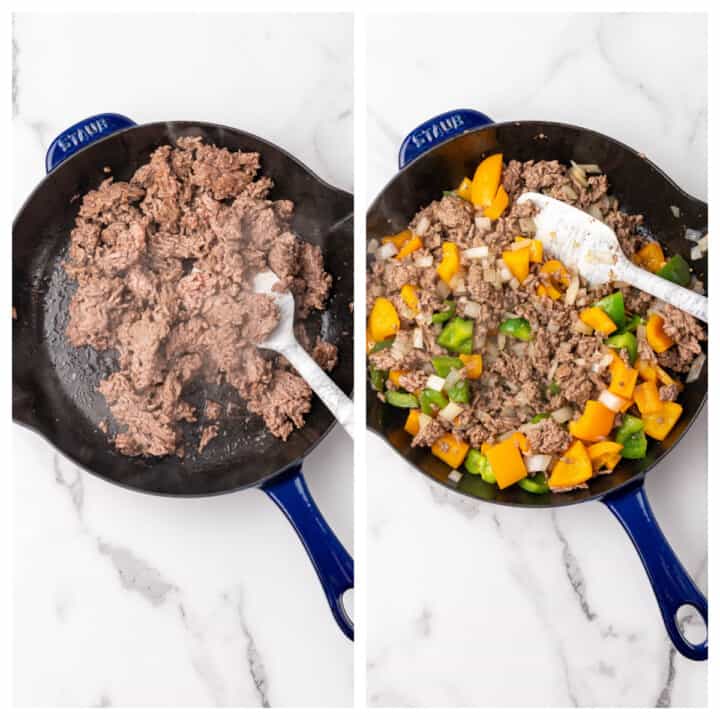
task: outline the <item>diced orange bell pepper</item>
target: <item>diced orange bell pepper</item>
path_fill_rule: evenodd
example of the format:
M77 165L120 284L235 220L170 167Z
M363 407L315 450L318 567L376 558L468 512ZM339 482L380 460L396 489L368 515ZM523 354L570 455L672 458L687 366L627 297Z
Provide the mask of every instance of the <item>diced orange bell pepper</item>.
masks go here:
M569 423L569 428L570 434L585 441L592 442L602 439L608 436L612 430L615 414L600 402L593 400L588 400L585 406L583 413L580 418Z
M465 177L461 182L455 192L460 197L465 200L469 202L471 201L472 193L472 182L469 178Z
M394 235L388 236L383 237L381 241L383 245L392 242L397 248L399 251L404 245L404 244L410 240L412 236L412 230L406 229Z
M562 297L562 293L555 288L551 283L537 285L536 294L540 297L548 297L552 299L552 300L556 300Z
M526 454L530 452L530 446L528 438L522 433L517 431L512 434L511 439L515 442L517 447L521 450L521 452Z
M452 468L457 469L463 462L470 446L466 443L458 439L453 434L445 434L432 445L432 453Z
M399 381L404 373L400 370L394 369L389 371L388 378L394 385L399 387Z
M529 273L529 260L530 254L529 247L525 247L517 250L509 250L502 253L503 260L515 278L522 283L527 277Z
M680 404L673 402L665 401L662 405L662 410L658 413L654 413L642 416L645 426L645 433L651 437L658 440L664 440L667 435L674 426L684 410Z
M456 244L452 242L446 242L442 244L442 259L437 268L437 272L444 282L449 284L452 278L456 273L460 266L460 257L458 248Z
M400 321L396 310L391 301L384 297L380 297L376 299L371 312L369 322L369 327L372 338L376 343L395 335L400 327Z
M420 237L413 234L411 238L404 244L396 256L399 259L403 259L407 257L417 250L423 248L423 243Z
M595 330L605 335L609 335L617 329L617 326L607 313L599 307L590 307L582 310L580 314L580 319Z
M541 263L543 260L543 245L541 240L536 239L532 239L530 245L530 261L534 263Z
M416 313L419 307L419 301L414 285L406 284L402 286L400 294L403 301L409 309Z
M490 206L497 193L502 173L503 155L499 153L490 156L483 160L478 166L474 174L472 185L471 201L477 207L485 207Z
M664 332L664 323L663 318L658 315L650 315L646 326L647 340L653 350L658 353L661 353L668 349L674 344L674 340Z
M621 458L620 454L623 448L622 444L609 441L603 441L590 445L587 449L588 455L591 461L594 473L605 471L612 471Z
M646 381L635 388L633 395L633 399L639 410L642 415L658 413L662 411L662 401L660 398L657 386L654 381Z
M607 352L612 356L612 360L610 365L610 369L611 373L614 371L616 366L619 365L624 367L626 364L622 357L612 348L606 348L606 352Z
M637 370L629 367L623 363L615 363L611 371L611 382L608 390L612 393L621 397L629 400L633 398L633 394L637 380L638 374Z
M419 432L420 426L419 420L421 412L417 409L410 409L404 427L405 431L414 436Z
M640 376L645 380L655 382L658 378L655 365L650 361L638 358L635 363L635 367L638 371Z
M509 203L509 197L504 187L500 185L494 198L491 204L485 208L483 212L484 216L492 220L496 220L500 217L507 207Z
M660 366L656 364L655 370L657 378L663 384L667 386L677 384L682 387L682 383L676 380L670 375Z
M517 433L499 443L486 447L485 453L496 477L499 489L503 489L517 482L527 476L527 471L518 443L518 439L514 436L521 433Z
M459 359L464 363L466 374L467 379L477 379L481 377L483 369L482 355L478 354L460 354Z
M568 272L564 265L558 259L553 259L546 262L541 268L540 273L549 277L551 281L556 277L562 286L566 288L569 286L570 281L570 277Z
M666 262L662 248L658 242L650 242L634 255L633 260L637 264L651 272L656 273L663 267Z
M593 467L587 451L583 443L577 439L555 465L548 482L550 488L556 490L564 490L572 488L584 483L593 476Z

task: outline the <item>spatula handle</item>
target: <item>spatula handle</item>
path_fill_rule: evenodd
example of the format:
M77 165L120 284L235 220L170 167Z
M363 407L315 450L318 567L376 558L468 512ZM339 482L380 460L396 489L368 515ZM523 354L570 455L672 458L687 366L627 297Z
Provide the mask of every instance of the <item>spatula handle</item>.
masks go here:
M329 376L304 349L298 342L283 348L282 353L309 385L350 436L353 437L354 415L352 402Z
M704 322L708 322L708 301L707 297L676 284L631 263L627 260L619 270L619 279L629 283L635 287L656 297L686 312Z

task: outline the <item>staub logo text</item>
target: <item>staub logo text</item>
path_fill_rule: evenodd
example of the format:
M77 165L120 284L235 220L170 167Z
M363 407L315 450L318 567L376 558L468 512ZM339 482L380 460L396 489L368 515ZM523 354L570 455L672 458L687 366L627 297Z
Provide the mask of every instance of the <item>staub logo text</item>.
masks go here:
M424 146L427 143L444 137L447 133L464 126L464 122L462 116L458 114L453 114L439 121L423 127L417 131L412 136L412 140L415 146L419 148Z
M84 144L94 136L108 129L108 121L104 118L99 118L74 129L73 131L65 134L58 138L57 143L61 150L66 151Z

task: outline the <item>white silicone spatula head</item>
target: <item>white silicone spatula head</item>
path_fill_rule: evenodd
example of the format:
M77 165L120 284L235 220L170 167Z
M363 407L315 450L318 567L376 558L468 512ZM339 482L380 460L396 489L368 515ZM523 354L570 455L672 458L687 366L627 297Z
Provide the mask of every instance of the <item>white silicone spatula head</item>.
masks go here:
M527 192L519 196L517 202L531 202L541 211L534 217L536 228L536 238L541 240L547 253L557 258L567 267L574 270L591 285L617 281L626 282L706 322L708 317L707 298L634 265L624 254L613 230L598 219L564 202L539 193Z
M268 294L273 297L280 311L279 322L271 334L257 346L280 353L288 360L349 434L353 436L353 403L296 340L294 333L294 298L291 292L279 293L271 289L280 280L275 273L269 271L256 274L253 283L253 288L256 293Z

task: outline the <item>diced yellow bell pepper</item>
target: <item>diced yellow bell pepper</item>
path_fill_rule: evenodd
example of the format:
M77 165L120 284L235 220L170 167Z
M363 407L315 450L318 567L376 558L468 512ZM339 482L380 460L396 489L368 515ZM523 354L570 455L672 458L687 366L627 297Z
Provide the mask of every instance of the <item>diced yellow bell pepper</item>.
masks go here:
M521 433L517 433L501 442L494 445L487 446L484 452L496 477L499 489L504 489L517 482L527 476L527 471L518 443L518 439L514 436Z
M644 422L644 430L647 435L657 440L664 440L667 435L674 426L684 410L680 404L673 402L665 401L662 405L662 409L659 413L643 414L642 418Z
M461 182L455 192L460 197L465 200L469 202L471 201L472 193L472 182L469 178L465 177Z
M645 380L655 382L658 378L655 364L647 360L638 358L635 363L635 367L638 371L640 376Z
M396 310L391 301L384 297L380 297L376 299L371 312L369 322L369 327L372 338L376 343L395 335L400 327L400 321Z
M674 344L674 340L667 335L664 331L664 323L663 318L658 315L650 315L647 322L646 328L647 340L653 350L658 353L661 353L668 349Z
M547 276L552 281L556 277L562 286L566 288L569 286L570 281L570 277L568 272L564 265L557 259L553 259L546 262L541 268L540 273Z
M389 371L388 378L395 386L399 387L399 381L404 373L400 370L394 369Z
M660 366L656 364L655 369L657 379L663 384L668 386L676 384L682 388L682 383L676 380L671 376Z
M650 242L634 255L633 260L637 264L651 272L656 273L663 267L666 262L662 248L658 242Z
M484 216L492 220L496 220L500 217L507 207L509 203L509 197L506 191L502 185L500 185L494 198L491 204L485 208L483 212Z
M409 284L406 284L402 286L400 294L403 301L409 309L416 313L419 307L419 302L415 287Z
M521 452L526 454L530 452L530 446L528 438L522 433L517 431L513 433L510 439L514 441Z
M477 207L485 207L490 206L497 193L502 173L502 168L503 158L502 154L498 153L488 157L479 164L474 174L472 184L471 201Z
M527 277L529 273L529 269L530 251L528 246L517 250L509 250L502 253L503 260L511 272L518 281L522 283Z
M633 398L633 394L637 380L638 374L637 370L629 367L623 363L615 363L611 370L611 382L608 390L612 393L621 397L629 400Z
M406 242L399 251L396 256L399 259L403 259L424 246L420 237L413 234L411 238Z
M607 313L599 307L590 307L582 310L580 314L580 319L595 330L605 335L609 335L617 329L617 326Z
M601 441L586 448L591 461L594 474L603 471L612 471L621 459L621 452L623 448L622 444L609 441Z
M453 434L446 434L437 440L432 446L432 453L452 468L457 469L463 462L470 446L466 443L458 439Z
M410 240L412 236L412 230L406 229L394 235L388 236L383 237L381 241L383 245L392 242L397 248L399 251L404 245L404 244Z
M536 239L532 239L530 245L530 261L534 263L541 263L543 260L543 245L541 240Z
M552 300L556 300L562 297L562 293L555 288L552 284L548 283L548 284L539 284L536 290L536 294L540 297L548 297L552 299Z
M460 354L459 359L464 363L466 374L467 379L477 379L481 377L483 369L482 355L478 354Z
M404 427L405 431L414 436L418 433L420 428L419 420L421 412L417 409L410 409Z
M593 476L593 470L591 460L585 447L581 441L577 439L555 465L548 482L550 488L556 490L564 490L581 485Z
M583 413L579 419L569 423L569 428L570 434L585 441L592 442L602 439L608 436L612 430L615 414L600 402L593 400L588 400L585 406Z
M442 259L437 268L437 272L444 282L449 284L452 278L456 273L460 266L460 257L457 245L452 242L445 242L442 246Z
M657 386L655 381L646 381L635 388L633 395L633 399L639 410L642 415L658 413L662 411L662 401L660 398Z

